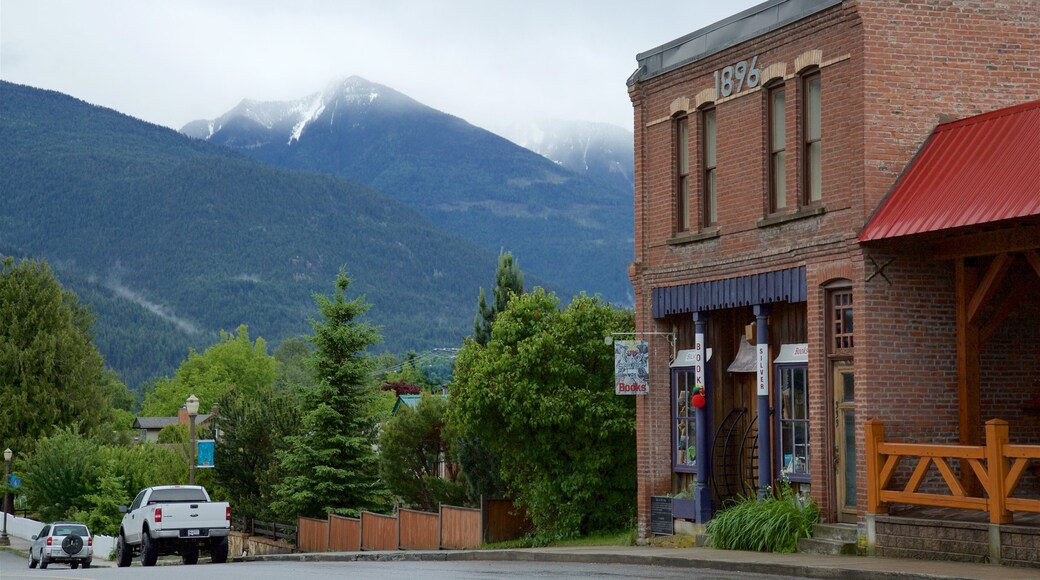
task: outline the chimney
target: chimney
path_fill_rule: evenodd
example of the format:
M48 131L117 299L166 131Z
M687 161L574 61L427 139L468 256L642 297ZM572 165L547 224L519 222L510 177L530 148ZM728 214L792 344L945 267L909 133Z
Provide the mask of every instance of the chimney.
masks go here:
M178 424L189 424L189 419L186 407L182 406L178 411Z

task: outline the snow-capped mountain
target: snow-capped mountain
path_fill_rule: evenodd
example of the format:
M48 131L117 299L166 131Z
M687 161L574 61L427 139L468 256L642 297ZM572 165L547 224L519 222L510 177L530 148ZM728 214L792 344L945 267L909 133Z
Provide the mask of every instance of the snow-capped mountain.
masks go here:
M610 145L609 150L621 152L610 162L605 154L607 137L576 138L573 131L545 133L542 145L557 141L558 163L454 116L436 110L390 88L355 76L330 84L325 90L289 102L263 102L248 99L216 119L190 122L181 133L237 149L257 159L283 167L345 176L379 190L413 207L440 228L496 252L511 250L525 269L566 289L600 294L612 302L629 303L631 288L626 272L632 245L633 213L631 175L631 135L625 144ZM559 136L569 136L569 147ZM613 180L607 187L603 176Z
M341 105L357 109L373 103L380 95L379 87L359 77L354 76L328 84L324 91L292 101L259 101L247 98L228 112L213 120L198 120L190 122L181 129L181 133L194 138L209 140L226 128L235 130L235 137L222 142L226 145L243 148L257 147L271 143L271 139L280 136L286 137L285 145L298 140L305 128L322 117L326 110L332 111L328 122L334 123L336 109ZM390 98L403 96L397 93Z

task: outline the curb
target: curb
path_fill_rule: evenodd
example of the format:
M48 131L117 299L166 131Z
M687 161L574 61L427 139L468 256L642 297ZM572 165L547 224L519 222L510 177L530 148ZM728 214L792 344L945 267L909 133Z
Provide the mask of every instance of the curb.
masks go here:
M469 550L465 551L428 551L338 552L261 555L229 558L232 562L268 561L331 562L428 561L432 562L459 561L507 561L612 564L652 566L761 574L769 576L790 576L812 578L851 580L933 580L949 576L911 572L853 568L839 568L829 564L817 566L776 562L765 562L701 559L679 556L643 555L607 553L567 553L514 550Z

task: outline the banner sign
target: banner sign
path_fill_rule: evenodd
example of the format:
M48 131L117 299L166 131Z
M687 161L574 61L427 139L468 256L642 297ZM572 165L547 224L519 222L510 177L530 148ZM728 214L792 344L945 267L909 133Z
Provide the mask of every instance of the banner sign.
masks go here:
M768 353L768 345L764 344L757 344L757 396L768 396L769 392L768 388L769 382Z
M646 340L614 340L615 354L615 367L616 395L643 395L648 394L648 379L649 375L648 344Z
M215 444L215 440L199 440L197 443L197 467L202 468L211 468L215 467L214 458Z
M702 389L706 387L705 381L704 364L704 343L705 337L704 333L696 333L694 349L695 353L695 365L694 370L695 382L695 386L701 387Z

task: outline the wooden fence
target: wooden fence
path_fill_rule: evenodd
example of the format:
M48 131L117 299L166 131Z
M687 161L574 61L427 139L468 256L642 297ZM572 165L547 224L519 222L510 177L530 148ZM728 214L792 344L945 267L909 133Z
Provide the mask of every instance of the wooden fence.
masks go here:
M501 542L519 538L533 529L533 524L524 510L515 506L513 500L484 500L481 505L484 512L484 519L483 541L489 543Z
M328 538L329 524L328 520L321 520L301 517L298 518L297 531L298 540L297 545L299 551L304 552L323 552L328 550Z
M351 518L330 514L329 517L329 538L328 551L360 551L362 547L361 518Z
M483 509L465 508L442 505L438 514L405 509L400 509L397 515L391 516L362 511L360 518L349 518L331 514L324 520L300 517L297 526L297 549L302 552L379 550L425 550L478 548L483 541L502 541L519 537L530 529L530 521L507 500L482 501ZM494 530L492 539L488 538L489 530Z
M396 516L385 515L361 511L361 533L362 539L361 550L398 550L398 521Z
M440 548L440 518L437 514L404 509L400 509L398 515L399 520L398 533L398 548L408 550L436 550Z
M989 512L990 522L1000 524L1013 523L1013 512L1040 512L1040 498L1012 497L1026 469L1033 460L1040 459L1040 445L1010 445L1007 421L995 419L986 422L986 446L952 445L933 445L885 442L884 424L878 420L869 420L866 424L866 446L868 511L872 513L888 513L888 503L897 503L985 511ZM970 470L981 484L985 497L969 494L950 464L949 459L958 459L962 470ZM902 459L917 457L917 463L902 489L889 489ZM944 493L937 493L933 490L921 491L921 485L932 464L936 467L945 485Z
M479 548L482 538L482 513L480 509L446 506L442 504L440 508L441 534L441 547L447 549L458 549Z

